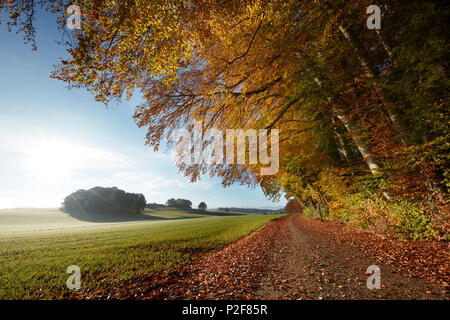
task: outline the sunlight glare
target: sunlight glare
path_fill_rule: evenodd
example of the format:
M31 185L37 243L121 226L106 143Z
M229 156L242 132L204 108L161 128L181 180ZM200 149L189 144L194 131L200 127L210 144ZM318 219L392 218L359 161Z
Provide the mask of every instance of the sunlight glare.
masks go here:
M59 183L68 178L79 162L80 156L79 152L69 144L60 142L48 142L46 143L40 143L36 145L30 150L25 162L26 167L34 178L37 179L40 184L54 184Z

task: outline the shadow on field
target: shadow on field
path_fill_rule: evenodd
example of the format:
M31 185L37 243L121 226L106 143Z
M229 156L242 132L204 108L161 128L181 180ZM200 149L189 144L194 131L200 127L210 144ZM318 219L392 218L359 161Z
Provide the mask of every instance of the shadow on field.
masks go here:
M131 214L113 214L99 213L77 212L63 212L66 214L78 220L90 222L97 222L101 223L108 222L125 222L134 221L155 220L167 220L167 218L135 213Z
M186 213L197 214L203 216L241 216L246 214L244 213L227 212L219 211L204 211L197 209L192 209L194 208L188 209L177 208L171 207L166 207L174 211L178 211Z
M196 209L183 209L167 207L164 209L148 209L143 213L140 214L136 213L95 213L89 212L69 211L71 212L61 210L63 213L81 221L102 223L109 222L120 222L143 221L172 220L189 219L200 218L208 216L240 216L243 214L209 211L203 211ZM185 214L195 214L197 215L176 216L176 211ZM175 214L174 217L170 214Z
M232 213L220 212L208 211L202 212L204 211L196 210L195 209L189 212L200 214L198 215L211 216L242 216L246 214L240 213Z

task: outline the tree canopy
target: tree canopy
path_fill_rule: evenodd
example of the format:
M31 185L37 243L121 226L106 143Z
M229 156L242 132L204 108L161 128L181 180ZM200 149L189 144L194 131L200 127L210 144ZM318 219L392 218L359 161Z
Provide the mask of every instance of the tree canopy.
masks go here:
M200 202L198 206L198 209L201 211L206 211L207 207L207 204L204 202Z

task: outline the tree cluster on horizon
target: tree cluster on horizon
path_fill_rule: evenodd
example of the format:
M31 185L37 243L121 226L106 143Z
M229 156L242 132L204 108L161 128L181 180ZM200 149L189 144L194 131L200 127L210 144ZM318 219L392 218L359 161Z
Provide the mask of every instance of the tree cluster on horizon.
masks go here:
M184 199L179 199L171 198L166 201L166 206L170 207L186 209L191 209L192 207L192 203L190 200Z
M129 193L115 187L95 187L87 190L81 189L67 196L62 203L62 210L69 213L84 214L105 214L109 215L120 214L139 214L146 208L146 200L144 194Z

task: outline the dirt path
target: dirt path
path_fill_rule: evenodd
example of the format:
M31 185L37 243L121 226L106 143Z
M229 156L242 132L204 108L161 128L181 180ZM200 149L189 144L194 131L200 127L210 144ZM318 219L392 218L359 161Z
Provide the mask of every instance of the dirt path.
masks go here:
M426 247L418 243L411 247L397 247L398 243L387 245L377 238L365 233L359 233L354 230L345 230L337 223L324 223L304 219L295 215L290 215L268 223L264 228L234 242L221 250L203 255L175 270L165 272L146 274L138 274L135 279L120 284L116 287L98 292L82 292L75 298L82 299L448 299L449 295L445 291L448 265L448 250L445 245ZM381 289L369 290L366 283L370 275L364 274L370 265L377 265L381 270ZM352 239L352 245L341 243L331 236L336 234ZM388 253L388 261L402 262L388 266L379 262L383 253ZM369 249L378 248L381 242L382 252ZM430 280L434 279L432 283L422 277L431 275ZM409 261L405 256L413 256Z
M256 299L443 299L442 289L423 279L414 279L390 272L389 267L378 262L353 249L344 246L327 238L323 235L305 228L294 220L295 216L289 216L280 223L286 224L279 229L281 233L274 239L273 248L266 259L266 263L263 269L260 285L253 294ZM365 273L369 265L377 265L381 270L381 290L368 290L366 283L368 277Z

